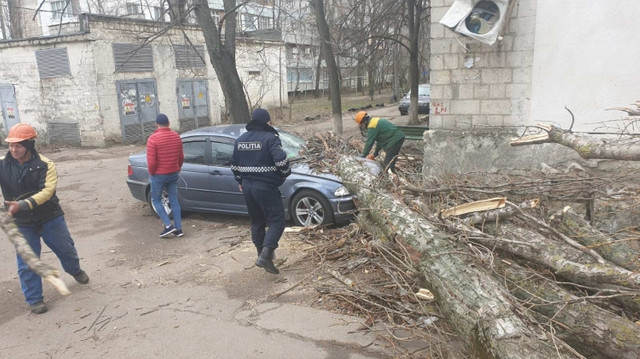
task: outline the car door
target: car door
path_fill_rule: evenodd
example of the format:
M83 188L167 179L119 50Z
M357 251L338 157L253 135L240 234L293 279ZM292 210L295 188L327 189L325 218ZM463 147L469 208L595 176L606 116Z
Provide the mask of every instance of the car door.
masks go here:
M237 182L231 168L231 164L234 146L234 139L218 136L210 136L211 163L210 172L210 187L212 192L213 204L218 211L240 214L247 214L247 209L243 194L240 190Z
M183 138L183 150L185 159L180 174L181 179L178 184L178 192L180 203L184 210L199 210L204 211L208 210L213 200L213 193L210 188L210 161L211 153L208 138L204 136Z

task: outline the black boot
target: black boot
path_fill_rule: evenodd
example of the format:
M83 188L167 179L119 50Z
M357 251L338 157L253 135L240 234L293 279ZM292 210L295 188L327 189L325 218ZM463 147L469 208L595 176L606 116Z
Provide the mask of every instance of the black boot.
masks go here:
M258 257L259 257L262 251L262 248L264 247L260 247L256 246L257 253Z
M264 247L261 252L260 255L255 263L258 267L265 269L268 273L275 274L279 274L279 270L275 266L273 262L273 255L274 249L268 247Z

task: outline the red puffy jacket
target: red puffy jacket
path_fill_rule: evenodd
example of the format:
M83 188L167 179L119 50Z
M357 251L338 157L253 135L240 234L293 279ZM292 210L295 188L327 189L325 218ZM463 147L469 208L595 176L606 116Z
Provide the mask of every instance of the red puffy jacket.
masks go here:
M179 172L184 160L184 156L181 139L178 133L174 132L168 127L160 127L147 139L147 162L149 175L159 175Z

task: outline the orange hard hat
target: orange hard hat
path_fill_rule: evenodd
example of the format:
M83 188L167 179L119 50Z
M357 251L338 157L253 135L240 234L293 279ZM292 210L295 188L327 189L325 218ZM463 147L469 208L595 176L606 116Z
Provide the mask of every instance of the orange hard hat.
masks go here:
M355 116L355 121L359 124L361 123L364 118L365 117L367 116L367 112L365 111L359 111Z
M36 130L31 126L25 123L18 123L11 127L5 141L9 143L12 143L23 142L21 141L37 138Z

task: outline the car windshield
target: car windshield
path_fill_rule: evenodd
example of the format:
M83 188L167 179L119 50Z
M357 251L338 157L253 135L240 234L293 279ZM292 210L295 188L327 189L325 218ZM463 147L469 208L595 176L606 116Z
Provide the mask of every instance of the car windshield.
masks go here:
M290 133L280 130L278 130L283 148L287 154L287 158L290 160L300 158L302 153L306 146L305 141L301 138Z
M430 86L428 85L419 85L419 90L418 92L419 96L429 96L430 94ZM405 96L406 99L410 98L411 91L409 90Z

